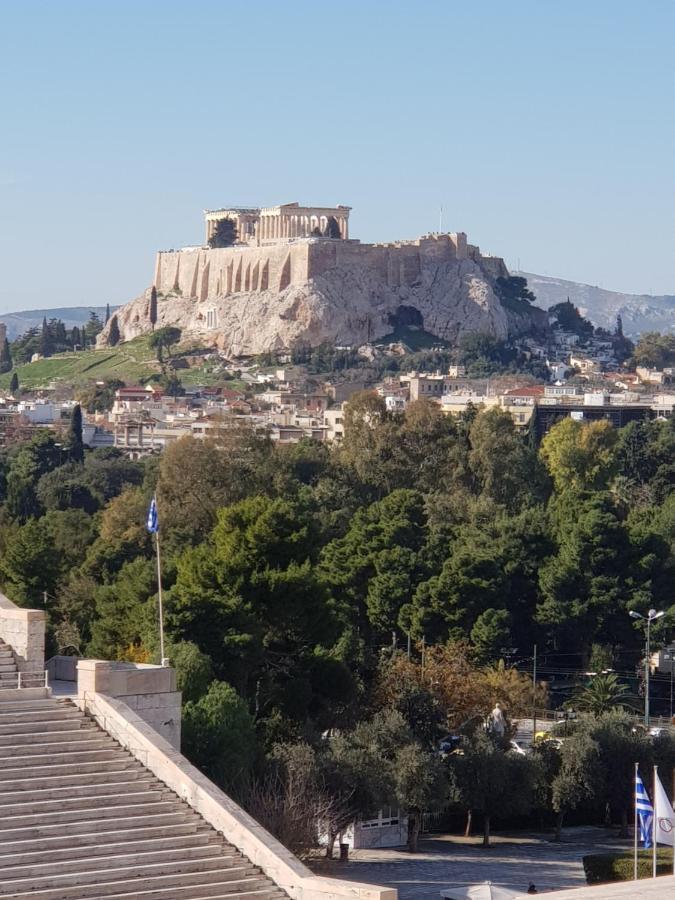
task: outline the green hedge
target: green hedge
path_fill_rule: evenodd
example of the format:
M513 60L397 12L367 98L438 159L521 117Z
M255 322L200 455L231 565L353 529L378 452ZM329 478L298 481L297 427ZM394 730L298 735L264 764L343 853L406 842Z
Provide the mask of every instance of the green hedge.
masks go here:
M632 852L620 852L622 853L592 854L583 857L584 870L588 884L593 884L632 880L634 875L634 861ZM659 847L657 854L657 875L667 875L673 873L673 850L666 847ZM638 850L638 878L652 878L652 850Z

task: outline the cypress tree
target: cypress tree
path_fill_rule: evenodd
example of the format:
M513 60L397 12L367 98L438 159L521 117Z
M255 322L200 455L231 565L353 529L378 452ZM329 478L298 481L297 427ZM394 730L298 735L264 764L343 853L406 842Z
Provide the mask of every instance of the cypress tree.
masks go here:
M74 406L71 417L68 438L68 444L71 460L75 462L83 462L84 458L84 449L82 431L82 413L80 405L78 404Z
M39 353L46 358L50 353L50 335L46 317L43 317L43 321L41 331L39 347Z
M111 319L108 338L108 342L109 346L115 346L119 343L120 339L120 334L117 317L115 314Z
M5 373L10 371L13 366L10 345L8 340L6 337L3 344L0 348L0 373Z
M13 372L10 382L10 392L15 396L19 389L19 380L17 372Z
M106 302L105 321L106 325L110 318L110 304Z
M156 288L153 284L151 291L149 314L150 322L152 326L153 330L157 321L157 293Z

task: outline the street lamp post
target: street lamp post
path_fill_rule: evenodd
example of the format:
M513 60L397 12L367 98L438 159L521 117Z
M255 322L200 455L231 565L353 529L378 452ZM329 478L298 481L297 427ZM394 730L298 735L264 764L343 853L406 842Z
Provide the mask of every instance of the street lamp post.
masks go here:
M650 678L650 627L652 622L665 615L663 611L658 612L654 609L650 609L646 617L635 611L630 611L629 614L632 618L640 619L646 622L645 672L645 699L644 722L646 728L649 729L650 711L650 696L649 692Z

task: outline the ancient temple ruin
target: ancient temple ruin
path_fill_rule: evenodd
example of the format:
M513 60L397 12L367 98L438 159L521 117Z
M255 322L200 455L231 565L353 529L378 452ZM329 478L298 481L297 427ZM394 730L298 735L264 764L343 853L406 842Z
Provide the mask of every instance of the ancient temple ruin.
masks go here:
M306 207L294 202L276 206L260 208L246 207L224 208L204 211L206 228L205 240L207 244L213 235L219 221L226 218L230 219L235 223L238 237L237 243L252 246L261 246L315 236L319 232L323 235L328 229L329 220L334 220L339 230L340 239L347 240L349 236L349 215L351 208L343 205L335 207Z

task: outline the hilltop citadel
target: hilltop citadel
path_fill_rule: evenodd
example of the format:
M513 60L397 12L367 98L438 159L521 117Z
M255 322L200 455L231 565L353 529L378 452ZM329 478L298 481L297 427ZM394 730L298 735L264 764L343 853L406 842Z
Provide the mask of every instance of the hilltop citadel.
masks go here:
M153 286L158 296L157 325L178 325L186 335L197 335L237 356L306 344L314 346L325 341L354 345L389 333L401 317L443 339L454 340L464 332L480 330L502 337L531 329L541 311L528 310L519 315L503 307L493 291L496 278L509 274L502 258L483 254L462 232L428 234L417 239L369 245L349 237L349 206L306 207L293 203L264 208L227 208L205 211L206 245L157 252L152 283L141 296L118 311L118 324L123 341L150 330L150 295ZM231 247L209 247L219 220L230 219L236 227L236 239ZM101 343L107 341L108 331L103 332Z

